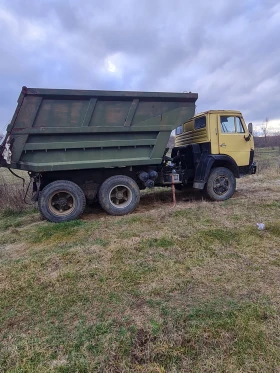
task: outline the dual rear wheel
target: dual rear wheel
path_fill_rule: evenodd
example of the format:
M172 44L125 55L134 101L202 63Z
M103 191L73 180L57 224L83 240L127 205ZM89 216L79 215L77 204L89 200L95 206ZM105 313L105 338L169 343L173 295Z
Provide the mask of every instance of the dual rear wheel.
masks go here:
M83 212L85 208L86 202L85 194L81 188L76 184L70 181L64 180L59 180L51 183L46 186L39 195L38 202L38 207L40 212L43 217L49 221L57 223L67 221L74 220L78 218Z
M107 212L112 215L123 215L128 214L135 210L139 203L140 199L140 192L139 188L137 184L134 180L129 177L125 176L112 176L103 182L99 190L98 196L99 202L102 208Z
M86 203L86 198L82 189L76 184L70 181L64 180L59 180L51 183L46 186L39 195L38 204L39 210L42 216L49 221L58 223L78 219L84 210ZM118 176L113 176L104 181L99 190L98 198L100 204L105 211L112 215L123 215L131 213L138 206L140 199L140 191L136 182L129 177L116 175Z

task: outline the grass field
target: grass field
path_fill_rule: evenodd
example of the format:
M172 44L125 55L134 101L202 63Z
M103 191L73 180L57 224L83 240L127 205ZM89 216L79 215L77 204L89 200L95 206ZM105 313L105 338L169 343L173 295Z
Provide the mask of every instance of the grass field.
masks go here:
M42 221L36 209L28 208L18 212L6 208L1 212L0 226L0 372L105 372L196 372L280 372L280 192L279 153L270 157L258 151L259 173L239 180L234 198L220 203L206 202L198 192L177 193L178 203L173 209L170 189L143 194L140 206L133 214L122 217L108 216L97 206L87 211L80 220L61 224L53 224ZM258 230L255 223L265 223L265 230Z

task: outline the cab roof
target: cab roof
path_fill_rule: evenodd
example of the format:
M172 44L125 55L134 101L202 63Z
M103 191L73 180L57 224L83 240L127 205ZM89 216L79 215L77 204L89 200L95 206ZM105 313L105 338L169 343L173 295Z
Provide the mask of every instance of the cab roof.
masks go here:
M234 110L207 110L209 111L202 112L195 115L194 118L202 115L211 114L235 114L242 115L240 111Z

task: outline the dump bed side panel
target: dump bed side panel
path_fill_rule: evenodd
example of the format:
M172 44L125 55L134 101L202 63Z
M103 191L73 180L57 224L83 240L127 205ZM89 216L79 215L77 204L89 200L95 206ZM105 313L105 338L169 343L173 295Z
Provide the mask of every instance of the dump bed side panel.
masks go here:
M37 172L106 167L120 167L132 165L151 164L157 164L161 162L162 158L171 130L184 122L194 115L196 94L179 94L131 92L84 91L31 89L23 88L18 104L17 113L8 127L6 141L10 143L11 157L11 167Z

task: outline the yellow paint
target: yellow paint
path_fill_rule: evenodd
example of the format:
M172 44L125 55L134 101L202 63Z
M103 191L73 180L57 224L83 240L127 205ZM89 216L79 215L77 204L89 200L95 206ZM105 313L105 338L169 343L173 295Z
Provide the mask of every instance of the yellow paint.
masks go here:
M183 132L181 135L177 135L175 139L175 146L184 146L189 144L198 143L209 142L210 140L209 136L209 132L206 128L208 127L195 130L194 127L194 122L195 118L201 117L204 115L198 115L193 118L184 124L183 125Z
M248 142L244 138L250 136L247 127L240 111L211 110L197 115L187 122L183 124L182 134L176 135L175 140L175 146L185 146L189 144L211 142L211 154L222 154L230 156L234 159L238 166L246 166L249 164L250 150L255 148L254 147L253 135ZM239 117L245 132L225 133L222 130L221 121L222 117L230 117L228 121L232 120L235 124L235 131L241 130L241 127L237 125L239 122ZM206 124L205 128L195 129L195 119L206 117Z

